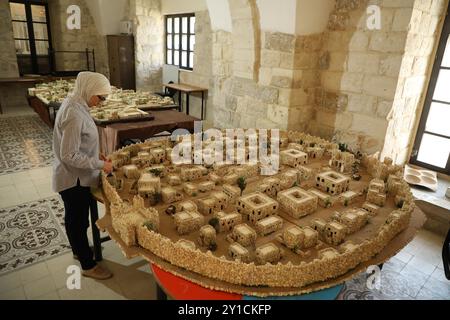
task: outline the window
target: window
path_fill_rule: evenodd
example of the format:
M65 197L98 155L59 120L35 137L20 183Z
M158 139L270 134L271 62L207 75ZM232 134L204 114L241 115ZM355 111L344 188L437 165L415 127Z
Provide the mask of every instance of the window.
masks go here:
M438 49L427 94L424 108L411 158L411 163L439 172L446 174L450 174L450 91L448 88L450 81L450 16L447 14Z
M192 70L194 63L195 33L195 14L169 15L165 17L166 39L166 64L178 66L182 69Z
M51 50L51 41L49 24L48 7L46 1L40 1L10 0L10 7L15 46L20 74L49 74L51 69L50 65L49 50Z

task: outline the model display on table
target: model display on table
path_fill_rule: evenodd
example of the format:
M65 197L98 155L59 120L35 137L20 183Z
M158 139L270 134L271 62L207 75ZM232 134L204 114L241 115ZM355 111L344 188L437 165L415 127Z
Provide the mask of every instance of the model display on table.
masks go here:
M138 246L172 264L200 275L233 284L248 286L289 287L300 288L339 277L382 251L394 237L408 227L414 206L413 198L408 185L403 179L403 167L394 165L388 157L381 162L377 157L341 151L338 145L300 132L280 132L280 165L277 173L271 176L261 176L261 163L250 164L178 165L173 163L173 148L181 149L186 142L172 142L168 139L129 146L109 155L115 168L112 176L102 176L104 194L109 202L113 228L128 247ZM244 144L246 156L253 151L248 138L243 140L231 141L231 145ZM204 142L200 155L207 155L211 142ZM194 141L195 136L187 136L189 141Z

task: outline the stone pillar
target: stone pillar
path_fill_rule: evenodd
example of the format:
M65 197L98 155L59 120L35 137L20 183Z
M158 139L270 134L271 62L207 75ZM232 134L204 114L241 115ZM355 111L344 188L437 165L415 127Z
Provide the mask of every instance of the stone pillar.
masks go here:
M0 78L13 78L19 76L19 72L17 62L13 32L11 18L10 10L8 1L0 1L0 41L2 45L0 47Z

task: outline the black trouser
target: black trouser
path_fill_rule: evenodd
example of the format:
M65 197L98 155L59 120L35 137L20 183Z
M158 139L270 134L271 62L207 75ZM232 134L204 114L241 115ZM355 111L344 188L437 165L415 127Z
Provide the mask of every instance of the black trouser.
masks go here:
M68 238L74 254L77 255L83 270L88 270L93 268L96 264L93 257L93 253L89 246L89 243L87 235L87 230L89 227L89 214L91 197L90 188L80 186L79 181L77 186L67 190L60 192L60 194L63 200L65 209L65 227Z

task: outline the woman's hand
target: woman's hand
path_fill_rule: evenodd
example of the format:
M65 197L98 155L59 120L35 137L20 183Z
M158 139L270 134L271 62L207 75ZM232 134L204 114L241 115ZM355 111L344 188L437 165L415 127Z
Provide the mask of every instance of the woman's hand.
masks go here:
M108 161L107 157L102 153L100 153L99 158L101 160L106 162L107 161Z
M108 174L112 173L113 169L113 166L111 161L104 161L104 165L103 170L106 174Z

